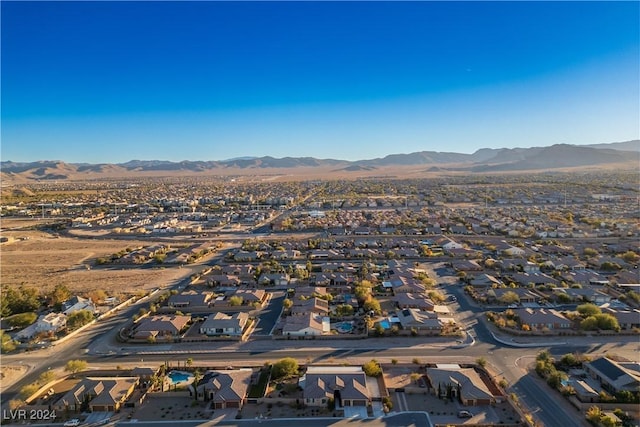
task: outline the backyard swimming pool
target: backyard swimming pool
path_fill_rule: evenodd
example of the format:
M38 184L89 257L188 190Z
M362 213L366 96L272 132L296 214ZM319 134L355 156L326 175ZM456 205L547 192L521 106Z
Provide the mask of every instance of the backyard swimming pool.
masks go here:
M352 322L344 321L346 322L341 322L336 324L335 327L338 332L343 333L351 333L353 329L353 325Z
M193 375L187 372L179 371L171 371L167 374L173 384L177 384L182 383L184 382L189 383L194 379Z
M390 323L388 319L384 319L378 322L383 329L389 329L391 327Z

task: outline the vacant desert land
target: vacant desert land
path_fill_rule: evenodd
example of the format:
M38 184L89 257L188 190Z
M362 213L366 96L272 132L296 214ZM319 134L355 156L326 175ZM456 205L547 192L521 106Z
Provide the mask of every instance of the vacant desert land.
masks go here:
M189 269L169 268L150 268L140 269L117 266L102 268L93 268L93 262L97 257L106 256L129 247L153 245L153 241L137 241L131 240L123 241L108 239L78 239L66 237L59 237L39 231L31 230L3 231L2 235L17 239L11 243L5 243L0 246L0 271L3 286L23 284L39 288L43 293L50 291L58 284L63 284L73 292L84 292L100 289L111 295L129 293L161 287L189 274ZM18 240L27 237L29 240Z

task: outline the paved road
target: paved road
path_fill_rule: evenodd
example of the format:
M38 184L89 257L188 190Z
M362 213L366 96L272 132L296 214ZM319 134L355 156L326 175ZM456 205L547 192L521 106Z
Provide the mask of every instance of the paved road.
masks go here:
M429 416L426 412L407 412L374 419L355 419L333 418L304 418L304 425L311 427L428 427L432 425ZM251 420L247 419L236 421L237 420L221 421L215 425L234 427L300 427L302 423L300 418L284 419L269 419ZM168 422L162 422L120 422L116 425L124 427L134 427L140 425L147 427L166 427ZM203 423L198 421L170 421L171 425L175 427L194 427L200 425L205 426L211 426L210 422Z

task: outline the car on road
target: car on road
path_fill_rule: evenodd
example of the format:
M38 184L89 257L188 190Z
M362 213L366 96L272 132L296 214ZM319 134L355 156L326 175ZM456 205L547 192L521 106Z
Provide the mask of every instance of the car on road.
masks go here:
M458 412L458 417L461 418L472 418L473 416L474 415L470 412L465 410L462 410Z
M70 419L63 424L64 427L75 427L79 426L80 422L80 420L78 419Z

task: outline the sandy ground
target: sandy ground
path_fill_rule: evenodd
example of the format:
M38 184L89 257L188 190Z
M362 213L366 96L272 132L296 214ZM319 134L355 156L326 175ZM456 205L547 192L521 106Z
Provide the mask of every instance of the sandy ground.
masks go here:
M14 366L8 366L2 365L0 368L0 393L6 387L7 387L14 383L22 376L28 371L27 367L18 365Z
M176 268L144 268L114 266L94 268L94 261L97 257L106 256L129 247L146 246L153 245L154 241L144 241L104 239L77 239L65 237L58 237L38 231L5 231L1 235L18 239L28 238L28 240L18 240L0 245L0 274L2 285L24 285L37 287L45 293L53 289L56 284L63 284L73 292L86 292L98 289L104 290L108 293L134 293L139 290L146 290L165 285L189 274L185 270Z

